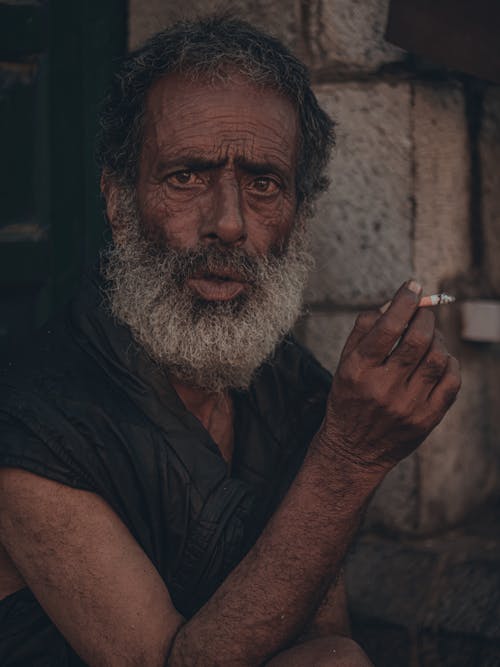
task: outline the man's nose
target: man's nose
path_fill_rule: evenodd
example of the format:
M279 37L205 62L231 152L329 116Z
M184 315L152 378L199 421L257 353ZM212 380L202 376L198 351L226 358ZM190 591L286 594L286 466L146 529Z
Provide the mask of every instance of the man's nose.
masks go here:
M220 180L214 188L211 216L210 214L204 222L203 235L203 240L208 241L218 241L225 245L242 245L246 239L246 227L242 205L240 189L238 184L235 179L224 178Z

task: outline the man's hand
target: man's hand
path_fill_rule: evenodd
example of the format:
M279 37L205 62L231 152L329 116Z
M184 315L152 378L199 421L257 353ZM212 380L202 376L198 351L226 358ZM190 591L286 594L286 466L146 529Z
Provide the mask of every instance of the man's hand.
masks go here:
M323 426L314 439L295 480L252 549L226 579L210 599L187 623L175 610L166 587L150 561L110 507L94 494L69 488L18 470L0 470L0 538L19 572L62 633L91 667L134 665L257 667L291 645L313 615L331 581L336 577L373 490L388 469L417 446L444 415L459 389L458 363L447 355L430 311L416 308L419 294L402 287L386 314L372 313L361 316L347 342L332 388ZM377 471L367 481L366 469Z
M371 311L360 314L344 348L338 369L334 377L324 422L319 434L321 445L334 449L336 458L341 457L346 463L369 470L385 473L417 447L441 420L455 399L460 386L459 362L447 352L442 336L435 328L434 314L428 309L417 307L422 288L412 281L400 288L386 312Z

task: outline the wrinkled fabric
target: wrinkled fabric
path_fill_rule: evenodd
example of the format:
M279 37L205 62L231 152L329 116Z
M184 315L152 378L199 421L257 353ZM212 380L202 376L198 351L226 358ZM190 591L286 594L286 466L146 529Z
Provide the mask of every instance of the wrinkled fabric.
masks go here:
M95 274L85 281L83 289L59 319L46 327L31 350L10 361L0 377L0 465L18 467L75 488L98 493L114 509L160 573L179 612L190 619L250 549L297 473L310 441L321 422L331 378L312 356L290 337L281 344L272 359L261 367L249 391L234 392L235 434L233 462L230 469L213 440L198 420L185 408L163 371L136 346L127 328L116 323L102 305L101 285ZM56 629L29 590L24 589L0 601L0 664L4 667L83 665Z

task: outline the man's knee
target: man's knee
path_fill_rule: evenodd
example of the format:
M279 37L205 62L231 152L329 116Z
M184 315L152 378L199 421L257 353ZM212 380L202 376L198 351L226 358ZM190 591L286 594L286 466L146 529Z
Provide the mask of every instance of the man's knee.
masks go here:
M311 647L313 653L312 658L312 662L304 663L311 667L373 667L371 662L365 653L355 641L347 637L335 636L314 640L308 644L310 644L317 641L317 645Z
M351 639L340 636L333 636L310 640L281 653L268 663L267 667L373 667L372 663L358 644Z

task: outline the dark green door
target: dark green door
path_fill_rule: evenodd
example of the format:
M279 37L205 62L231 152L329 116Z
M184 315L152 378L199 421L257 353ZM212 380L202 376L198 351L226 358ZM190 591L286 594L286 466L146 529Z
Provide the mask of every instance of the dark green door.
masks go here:
M104 227L99 197L98 178L93 160L97 109L117 60L125 48L125 0L54 0L48 1L0 0L0 354L9 339L25 339L71 296L85 265L93 261L102 240Z

